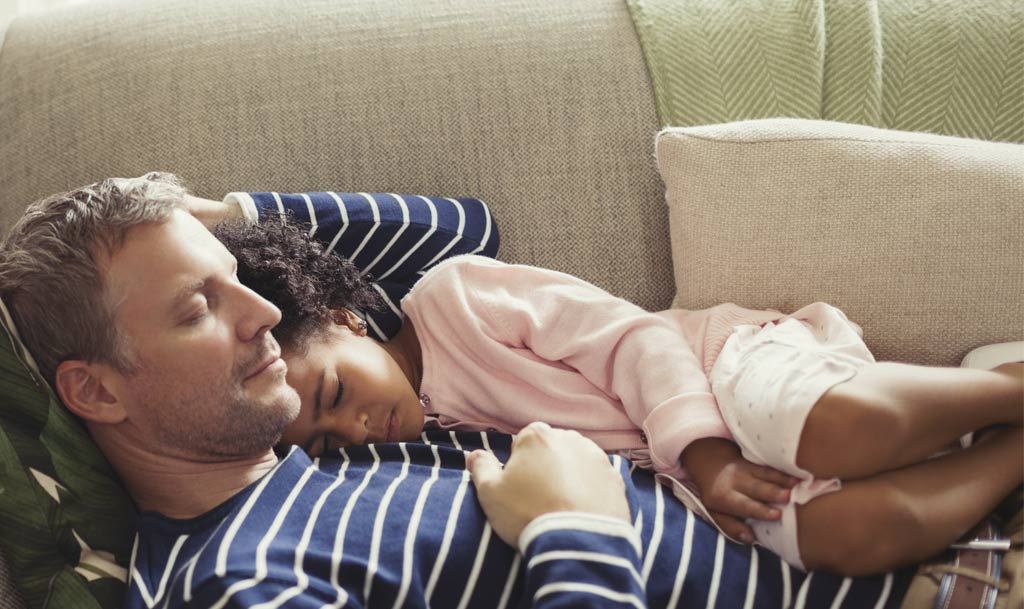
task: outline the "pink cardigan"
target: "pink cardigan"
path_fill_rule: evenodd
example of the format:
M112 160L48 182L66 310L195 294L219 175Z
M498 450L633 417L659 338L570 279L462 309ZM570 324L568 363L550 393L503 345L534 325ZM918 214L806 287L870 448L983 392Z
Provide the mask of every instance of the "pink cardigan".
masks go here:
M654 470L685 479L679 459L683 450L692 441L706 437L731 438L723 422L706 376L735 324L763 324L785 316L778 311L754 311L726 303L703 311L669 310L654 314L570 275L531 266L511 265L480 256L464 255L448 259L428 272L400 303L403 311L415 325L423 354L423 375L420 392L428 396L425 407L442 428L489 429L513 433L535 420L578 431L608 451L631 451L639 458L650 457Z

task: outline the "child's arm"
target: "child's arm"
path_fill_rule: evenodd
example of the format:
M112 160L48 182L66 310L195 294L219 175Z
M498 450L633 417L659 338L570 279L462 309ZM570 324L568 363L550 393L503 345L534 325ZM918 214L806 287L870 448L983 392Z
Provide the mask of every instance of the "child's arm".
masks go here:
M481 331L513 349L527 349L547 361L562 363L583 375L593 385L618 402L637 431L637 439L647 442L655 470L683 477L685 473L679 459L688 445L698 439L712 437L731 439L703 369L680 330L669 322L574 276L531 266L511 265L480 258L454 259L431 275L430 281L447 283L445 289L431 289L435 283L424 284L416 297L430 311L449 311L462 318L473 317ZM544 410L531 410L532 404L523 404L524 415L555 424L575 413L557 411L560 403L554 402ZM622 425L618 416L613 424ZM444 326L443 318L434 322Z
M455 334L465 331L466 319L482 333L514 350L530 350L530 356L558 363L581 374L600 391L619 402L627 421L610 410L590 412L581 417L571 401L548 400L541 405L523 401L514 417L519 420L541 420L558 427L577 428L581 419L593 429L637 429L637 443L647 443L654 469L684 479L689 473L682 463L683 452L693 445L694 464L704 465L704 438L718 438L733 445L702 367L678 326L580 279L554 271L523 265L510 265L473 256L452 260L435 270L413 293L420 311L432 312L424 321L434 333ZM724 478L702 474L697 482L718 490L733 482L743 485L744 479L729 475L735 470L716 453L707 455L707 463L728 475ZM738 516L761 518L769 506L757 503L757 511L746 510L757 498L739 506ZM717 505L720 513L730 513L731 504ZM509 365L515 365L517 357L509 357ZM702 467L700 473L713 471Z
M425 272L441 261L458 254L475 254L493 257L497 255L499 243L498 229L486 205L478 199L458 199L375 193L351 193L317 192L290 194L269 192L229 193L222 203L200 199L191 203L193 213L208 225L215 224L219 216L245 217L252 221L286 218L309 224L312 236L322 242L328 252L333 251L350 260L364 275L368 275L388 306L383 311L363 311L374 337L389 341L401 328L403 316L399 307L400 301Z

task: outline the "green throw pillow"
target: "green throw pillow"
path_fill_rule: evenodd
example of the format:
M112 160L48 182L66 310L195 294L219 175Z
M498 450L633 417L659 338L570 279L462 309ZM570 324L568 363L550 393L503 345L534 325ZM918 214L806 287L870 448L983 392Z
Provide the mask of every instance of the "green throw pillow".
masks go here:
M6 307L0 302L0 524L0 546L10 565L12 577L30 607L96 609L121 606L125 592L136 516L134 505L83 425L61 405L18 337Z

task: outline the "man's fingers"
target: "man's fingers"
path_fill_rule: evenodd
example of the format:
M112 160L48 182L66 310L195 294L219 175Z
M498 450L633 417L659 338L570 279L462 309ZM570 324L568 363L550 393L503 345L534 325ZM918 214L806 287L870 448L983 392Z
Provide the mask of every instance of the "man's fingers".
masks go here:
M710 512L710 514L722 530L731 538L736 539L748 544L753 543L754 539L752 529L740 519L728 514L717 512Z
M550 425L541 421L534 421L521 429L519 433L514 436L512 444L512 451L514 452L519 443L527 440L536 434L542 433L547 430L551 429Z
M474 483L478 488L497 481L502 473L502 467L500 463L492 453L482 450L475 450L467 456L466 463L472 479Z

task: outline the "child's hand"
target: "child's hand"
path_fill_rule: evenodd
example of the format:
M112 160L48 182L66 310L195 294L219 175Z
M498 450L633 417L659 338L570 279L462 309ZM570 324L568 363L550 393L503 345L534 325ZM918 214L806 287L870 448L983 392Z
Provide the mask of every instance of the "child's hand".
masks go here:
M693 442L683 453L683 463L699 490L702 501L718 525L730 537L749 543L754 542L753 530L745 523L745 519L776 520L781 518L781 511L769 504L788 502L790 490L799 480L771 468L753 464L742 457L738 448L733 442L718 438L707 438Z

